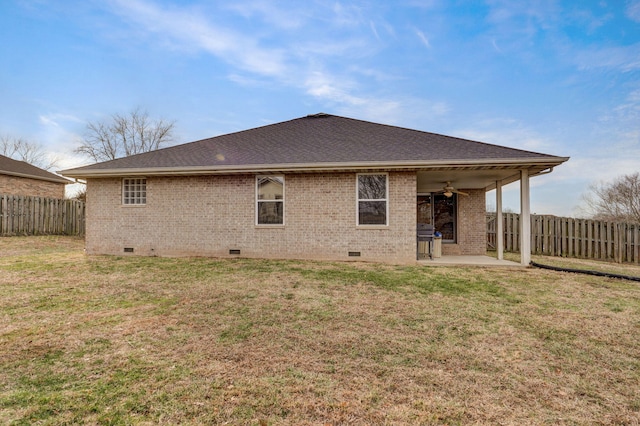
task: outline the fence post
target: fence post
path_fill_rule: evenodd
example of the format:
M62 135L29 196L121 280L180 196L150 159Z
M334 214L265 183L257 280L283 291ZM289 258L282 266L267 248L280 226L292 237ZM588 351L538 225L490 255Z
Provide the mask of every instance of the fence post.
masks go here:
M633 227L633 260L636 264L640 264L640 225L636 224Z
M6 231L7 225L8 214L7 213L7 202L6 195L1 195L0 198L0 235L4 235Z

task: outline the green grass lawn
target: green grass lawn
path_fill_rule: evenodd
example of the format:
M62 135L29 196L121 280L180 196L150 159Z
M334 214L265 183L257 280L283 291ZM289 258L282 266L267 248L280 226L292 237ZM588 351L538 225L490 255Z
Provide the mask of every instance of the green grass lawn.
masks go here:
M84 256L82 240L69 237L0 237L0 424L107 424L388 425L405 424L639 424L640 406L640 284L632 282L536 269L500 269L465 267L394 266L359 263L190 258L177 259L163 258ZM626 274L640 275L639 267L630 266Z

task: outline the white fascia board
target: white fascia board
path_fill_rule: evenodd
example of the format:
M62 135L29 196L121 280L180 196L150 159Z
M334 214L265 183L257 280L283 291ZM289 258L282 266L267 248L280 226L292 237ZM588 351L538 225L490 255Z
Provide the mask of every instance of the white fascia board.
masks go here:
M3 174L9 176L19 177L51 182L63 184L70 184L74 182L62 176L57 178L51 177L45 177L28 174L13 172L4 171L0 171L0 174Z
M568 160L568 157L545 157L547 158L519 159L473 160L451 161L442 160L436 161L373 162L286 164L248 165L218 166L137 168L97 169L90 170L74 169L64 170L59 172L65 176L76 178L98 178L145 175L164 176L178 176L212 174L268 173L281 172L310 172L343 171L378 169L392 170L397 169L420 169L425 170L445 167L452 168L494 167L513 168L544 167L544 168L556 166Z

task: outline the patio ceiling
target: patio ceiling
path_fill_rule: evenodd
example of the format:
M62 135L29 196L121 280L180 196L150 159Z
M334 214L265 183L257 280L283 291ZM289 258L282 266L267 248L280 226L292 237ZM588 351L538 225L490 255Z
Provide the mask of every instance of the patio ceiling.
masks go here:
M439 191L447 182L451 182L452 186L460 190L469 189L482 189L489 191L495 188L496 181L500 181L505 185L516 181L520 179L520 170L512 167L506 167L504 168L478 168L474 169L444 168L437 170L432 170L418 171L417 176L417 183L418 191L423 193ZM545 172L553 167L537 167L530 170L530 176Z

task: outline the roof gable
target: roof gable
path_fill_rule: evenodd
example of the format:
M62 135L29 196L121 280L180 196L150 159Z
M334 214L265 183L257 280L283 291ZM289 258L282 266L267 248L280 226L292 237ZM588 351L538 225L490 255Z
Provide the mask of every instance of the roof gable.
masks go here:
M326 165L335 168L346 168L353 165L408 164L425 164L471 162L520 161L540 161L563 162L564 158L421 131L320 113L274 124L219 136L70 170L65 170L64 174L77 177L109 171L113 173L130 171L179 170L199 169L213 171L236 170L251 168L256 170L277 167L285 170L289 167L305 165Z
M32 165L23 161L18 161L2 155L0 155L0 174L22 177L59 183L64 184L70 183L67 179Z

